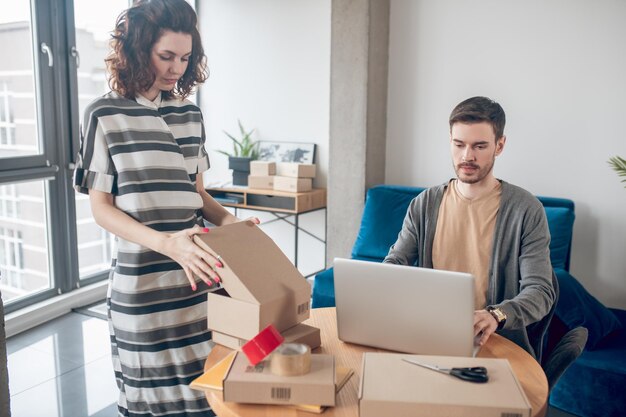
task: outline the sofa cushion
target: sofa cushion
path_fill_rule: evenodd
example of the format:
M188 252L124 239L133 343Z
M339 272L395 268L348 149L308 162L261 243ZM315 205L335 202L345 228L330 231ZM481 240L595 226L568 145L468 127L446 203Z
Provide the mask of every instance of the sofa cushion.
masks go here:
M602 343L602 348L592 351L584 351L580 357L567 369L550 393L550 404L575 415L586 417L593 417L622 416L626 407L626 397L623 392L626 381L626 332L622 331L614 333ZM626 310L611 310L624 327L626 325Z
M425 188L384 185L373 187L368 190L359 232L352 251L352 258L359 258L364 257L382 261L388 253L390 247L396 240L401 228L408 207L412 199L416 197Z
M567 269L568 257L572 235L573 225L575 218L574 211L568 208L560 207L545 207L545 210L551 237L550 250L550 257L553 268Z
M554 269L558 279L560 290L559 299L556 308L555 313L565 324L570 329L580 326L587 328L589 332L586 350L593 350L606 336L622 327L621 323L613 313L590 294L586 290L573 276L563 269Z

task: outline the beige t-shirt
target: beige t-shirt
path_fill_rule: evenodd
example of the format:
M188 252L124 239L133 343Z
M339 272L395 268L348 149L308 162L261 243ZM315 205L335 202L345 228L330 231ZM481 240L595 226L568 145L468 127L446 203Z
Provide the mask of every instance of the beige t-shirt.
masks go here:
M458 191L456 186L457 180L451 180L446 190L440 205L432 253L433 265L434 269L471 273L475 278L475 309L483 309L486 304L486 296L496 217L500 206L501 188L500 181L491 192L477 199L470 200L462 196Z

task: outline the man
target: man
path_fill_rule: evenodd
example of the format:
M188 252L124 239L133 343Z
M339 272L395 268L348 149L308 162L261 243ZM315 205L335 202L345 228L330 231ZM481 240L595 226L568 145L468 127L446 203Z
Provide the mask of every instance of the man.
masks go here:
M505 113L499 104L487 97L473 97L458 104L451 113L449 121L451 155L456 178L423 192L411 202L396 242L383 262L406 265L417 264L422 267L471 273L475 278L475 295L474 332L482 346L496 330L519 345L540 360L541 340L550 318L549 314L556 298L549 252L550 236L543 206L532 194L518 187L496 178L493 173L494 160L502 153L506 142L504 133ZM527 326L537 322L541 328L538 339L529 336Z

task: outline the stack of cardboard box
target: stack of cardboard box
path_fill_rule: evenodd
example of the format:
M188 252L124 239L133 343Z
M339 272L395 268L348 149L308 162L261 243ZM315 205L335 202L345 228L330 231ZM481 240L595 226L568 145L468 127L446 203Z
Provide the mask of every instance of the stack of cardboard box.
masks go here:
M304 192L312 190L312 181L316 174L316 168L315 164L288 163L278 163L266 161L252 161L250 165L250 175L248 178L248 184L249 188L264 189L273 189L278 191L297 192Z
M250 161L250 174L248 178L248 187L255 189L273 189L274 185L274 180L276 172L276 162L260 161Z
M312 350L321 344L319 329L300 323L309 318L311 290L310 285L273 241L252 222L246 221L211 229L210 233L195 236L195 240L198 245L221 260L223 268L218 269L222 282L222 289L207 294L208 326L213 332L213 341L230 348L237 349L270 324L274 325L287 341L308 344Z
M194 240L198 245L222 262L223 268L218 268L223 288L207 294L208 326L213 332L213 341L236 350L272 323L288 342L306 343L313 349L321 345L320 330L300 323L310 317L311 287L276 244L251 221L244 221L212 229L209 233L194 236ZM223 382L224 400L231 402L266 404L315 404L320 411L322 406L331 406L335 404L335 372L334 357L330 355L313 355L311 359L311 370L306 374L295 376L276 376L270 372L269 360L264 360L251 368L247 358L240 354L234 354L227 364L217 366L220 375L216 378ZM202 381L204 375L191 385L201 389L204 385ZM209 380L215 377L208 375Z

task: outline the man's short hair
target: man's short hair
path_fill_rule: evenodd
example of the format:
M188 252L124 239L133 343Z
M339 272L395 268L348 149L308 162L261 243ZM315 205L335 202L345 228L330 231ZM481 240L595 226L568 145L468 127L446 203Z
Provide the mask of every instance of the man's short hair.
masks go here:
M449 120L450 130L456 122L470 124L484 122L488 122L492 127L495 134L496 141L504 136L505 118L505 113L501 105L489 98L480 96L476 96L465 100L458 104L451 112Z

